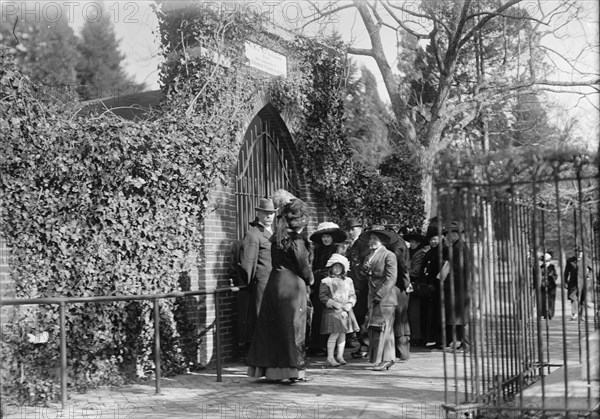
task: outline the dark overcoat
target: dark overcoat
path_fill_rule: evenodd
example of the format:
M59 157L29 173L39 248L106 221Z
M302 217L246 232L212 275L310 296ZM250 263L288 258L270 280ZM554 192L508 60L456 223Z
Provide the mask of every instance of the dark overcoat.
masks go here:
M307 287L314 281L309 259L309 242L299 234L291 232L281 249L274 244L272 248L273 268L265 291L262 305L248 354L247 360L248 366L264 368L292 368L300 370L304 369L306 361L305 344L305 337L307 317Z
M242 320L242 329L245 330L245 337L244 341L248 342L251 338L256 320L260 309L265 288L269 278L272 269L271 256L271 243L270 239L272 235L265 227L257 223L252 223L241 244L241 259L240 263L242 279L242 282L248 285L248 304L247 309L242 312L246 315ZM244 307L240 307L240 315Z
M470 279L470 260L469 249L462 239L459 239L452 244L452 257L451 261L449 248L446 259L451 263L452 274L448 274L444 282L444 301L446 320L446 325L466 325L469 315L470 289L469 285Z

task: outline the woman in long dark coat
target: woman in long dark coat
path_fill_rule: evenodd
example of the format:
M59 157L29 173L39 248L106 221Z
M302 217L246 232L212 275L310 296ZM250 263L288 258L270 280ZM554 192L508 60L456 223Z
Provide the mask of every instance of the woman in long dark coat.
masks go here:
M264 292L262 303L247 358L249 376L258 378L263 377L274 380L306 381L306 367L305 336L307 320L307 286L311 285L314 281L309 260L309 242L300 234L308 222L308 207L302 200L297 199L285 205L279 217L276 234L272 236L272 264L273 268Z
M429 243L429 249L425 254L422 264L421 279L421 284L419 288L421 310L420 312L422 321L421 325L426 346L438 348L442 348L443 344L441 324L440 282L438 276L441 268L440 257L440 246L442 246L442 256L446 254L443 244L443 231L438 231L438 227L436 223L432 223L428 226L424 242Z

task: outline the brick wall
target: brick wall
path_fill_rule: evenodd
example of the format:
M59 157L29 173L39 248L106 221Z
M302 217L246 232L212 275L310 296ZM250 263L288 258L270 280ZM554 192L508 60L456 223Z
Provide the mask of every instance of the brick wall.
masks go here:
M216 289L229 286L228 265L231 245L237 238L236 198L232 186L218 185L209 194L210 207L203 225L203 245L198 250L196 268L190 272L189 290L203 290L210 292ZM303 178L295 141L291 133L299 125L296 115L285 113L280 114L275 109L268 121L277 126L287 152L291 154L299 181L299 198L308 203L311 209L311 217L307 232L310 237L319 223L328 219L325 206L317 202ZM189 318L196 326L200 335L200 346L197 358L197 362L204 366L215 362L216 355L215 348L216 344L215 325L216 316L215 297L210 295L197 297L195 304L189 304L187 308ZM240 355L237 350L238 346L235 336L235 324L238 315L237 304L237 296L233 294L221 294L219 312L221 331L221 346L223 358L226 361ZM8 256L9 252L4 241L0 236L0 297L9 297L14 295L14 287L9 278ZM270 103L270 99L258 85L253 108L248 114L245 123L246 129L254 117ZM271 76L256 69L246 68L250 73L266 80ZM288 72L298 71L292 59L288 64ZM275 41L268 47L285 54ZM235 165L231 168L230 179L235 179ZM192 338L183 336L183 342L188 342ZM4 308L1 314L5 316Z
M205 219L204 228L204 245L200 252L198 275L198 287L209 292L229 285L228 265L231 245L237 238L237 211L234 187L235 165L231 168L229 186L219 185L210 193L211 210ZM280 125L280 132L285 141L283 145L293 161L298 176L299 198L306 202L311 210L311 217L307 232L309 236L315 231L318 223L328 220L326 207L317 201L309 187L303 179L299 156L295 142L287 127L294 122L293 115L281 114L269 118L271 123ZM221 349L224 361L231 360L241 355L235 333L238 313L237 306L237 296L233 294L223 294L220 301ZM199 351L198 362L203 365L212 364L216 358L215 305L214 296L208 296L198 308L204 313L196 317L203 318L203 323L199 325L202 340ZM256 115L269 104L269 97L262 92L257 92L253 109L246 118L245 124L247 128Z

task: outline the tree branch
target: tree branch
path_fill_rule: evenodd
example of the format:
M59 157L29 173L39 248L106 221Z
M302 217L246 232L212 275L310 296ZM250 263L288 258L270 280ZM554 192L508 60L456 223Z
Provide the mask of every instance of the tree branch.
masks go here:
M510 0L505 4L496 9L495 11L482 19L467 32L458 43L459 50L476 32L480 31L483 26L489 21L496 16L500 14L509 8L523 1L524 0Z
M357 55L373 57L374 59L374 53L372 49L349 47L347 50L348 53L353 55Z

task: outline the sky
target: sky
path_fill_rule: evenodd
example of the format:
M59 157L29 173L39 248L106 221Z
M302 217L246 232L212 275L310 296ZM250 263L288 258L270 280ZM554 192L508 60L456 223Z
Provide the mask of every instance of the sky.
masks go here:
M145 82L147 90L159 89L158 67L161 61L157 29L157 20L153 7L154 1L104 0L104 7L112 19L122 52L125 56L124 68L138 83ZM546 36L541 44L559 51L569 57L563 59L555 55L554 65L562 70L557 75L556 80L566 81L580 77L572 71L571 64L577 63L577 67L600 74L600 54L597 48L581 56L572 55L579 50L582 43L595 42L598 46L598 4L598 0L579 0L589 12L580 22L563 26L559 20L554 21L559 36ZM216 0L204 0L205 7L219 7L259 10L269 16L276 24L288 28L298 27L303 18L309 16L310 10L306 0L259 0L231 0L227 2ZM19 13L37 13L44 18L52 15L57 5L67 9L70 24L77 33L87 19L93 16L101 1L79 0L49 0L34 2L10 1L2 0L2 14ZM549 95L554 104L557 119L569 114L579 118L584 131L597 133L599 129L599 95L595 95L591 104L589 98L571 94ZM369 47L369 37L355 10L347 10L331 15L326 22L327 31L335 30L341 33L345 40L352 40L356 47ZM558 0L526 0L522 5L535 17L542 18L552 12ZM386 54L392 67L396 68L397 44L396 34L392 30L383 31ZM357 62L368 67L379 82L379 92L384 100L389 100L379 72L373 60L367 57L356 57ZM407 7L416 8L420 0L408 0ZM333 1L320 1L317 6L325 9ZM314 25L307 30L316 30ZM595 138L593 146L598 147Z

